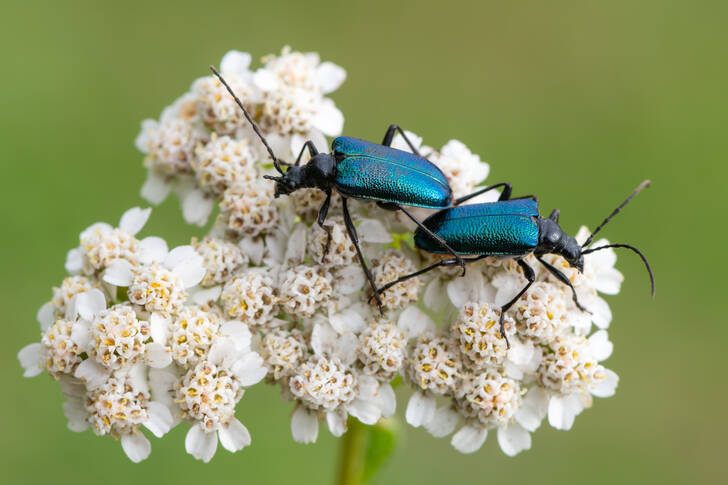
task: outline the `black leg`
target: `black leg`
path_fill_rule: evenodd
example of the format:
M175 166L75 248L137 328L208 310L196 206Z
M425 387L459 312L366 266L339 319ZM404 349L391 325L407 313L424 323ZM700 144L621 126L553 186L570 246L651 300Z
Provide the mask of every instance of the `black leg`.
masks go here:
M525 277L527 278L528 282L524 288L511 300L509 302L502 306L500 320L500 332L502 337L506 340L507 348L511 348L504 328L504 320L506 311L510 309L535 281L535 275L534 271L526 262L520 259L517 262L519 266L523 269Z
M573 285L566 275L558 269L552 265L542 259L541 255L537 255L536 257L541 264L553 275L559 280L566 285L571 289L572 293L573 300L576 306L582 311L589 313L591 313L579 303L575 289Z
M399 132L402 136L414 154L418 156L423 157L422 156L413 144L399 125L395 124L391 124L388 128L382 141L382 145L387 146L391 146L395 132Z
M415 272L400 277L393 281L388 283L379 289L379 293L382 293L397 284L430 271L441 266L451 266L461 263L456 259L449 259L447 260L442 260ZM485 258L487 255L478 255L480 256L461 258L464 263L470 263Z
M453 206L457 206L466 201L477 196L499 187L503 187L503 190L498 200L499 201L510 200L511 195L512 191L512 186L508 183L499 183L490 186L484 187L470 194L457 199L453 202Z
M318 151L313 142L309 140L304 143L298 156L295 162L295 166L298 166L305 150L308 148L309 154L312 157L318 154Z
M327 216L332 195L330 189L327 193L326 199L319 210L317 221L318 225L327 232L327 238L321 262L323 263L324 260L329 251L332 237L331 227L323 224Z
M348 210L347 199L342 196L342 200L344 220L349 236L355 246L360 263L365 274L373 291L373 294L380 312L383 316L383 310L380 296L372 275L368 267L367 266L360 248L358 239L355 228Z
M423 231L430 237L434 239L446 250L451 254L462 268L462 276L464 276L466 272L465 263L459 254L454 251L442 238L434 233L416 218L412 214L399 204L392 204L397 205L400 210L404 213Z

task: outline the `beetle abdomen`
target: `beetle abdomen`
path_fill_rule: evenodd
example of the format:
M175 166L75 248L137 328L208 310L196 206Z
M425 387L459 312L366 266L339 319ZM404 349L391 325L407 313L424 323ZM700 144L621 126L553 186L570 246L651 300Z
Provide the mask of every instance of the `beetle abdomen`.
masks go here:
M336 188L344 195L348 196L429 208L441 208L449 206L452 201L452 192L445 176L435 165L425 159L410 153L373 143L348 137L337 137L331 145L337 157Z
M533 200L517 200L460 206L442 210L426 219L423 223L426 227L439 236L457 253L467 255L493 255L516 256L528 254L537 246L539 230L535 220L538 215L538 206ZM415 244L418 248L435 253L447 253L438 242L418 228L414 237Z

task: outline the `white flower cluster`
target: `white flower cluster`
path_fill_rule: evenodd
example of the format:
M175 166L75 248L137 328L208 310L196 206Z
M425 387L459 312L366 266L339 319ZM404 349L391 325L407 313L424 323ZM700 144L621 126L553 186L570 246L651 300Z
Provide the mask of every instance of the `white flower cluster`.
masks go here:
M326 234L314 221L324 193L308 188L274 201L273 186L261 176L271 171L270 163L242 113L214 76L199 79L155 121L146 120L136 144L145 154L149 174L141 194L156 204L175 188L186 220L203 226L216 203L221 211L207 236L171 250L160 237L137 238L151 211L135 208L125 212L117 228L99 222L81 233L79 246L68 253L66 268L70 274L38 313L41 340L22 349L18 356L27 377L46 371L61 383L70 430L118 436L127 455L136 462L149 456L150 446L142 427L159 437L184 420L190 425L184 448L196 458L209 462L219 443L232 452L247 446L252 438L234 413L245 389L261 381L280 386L282 398L295 403L290 425L294 441L316 442L321 419L335 437L344 434L350 416L370 425L395 413L393 382L402 382L415 390L406 407L406 420L439 438L452 434L451 445L465 454L481 448L489 429L496 429L500 446L509 456L531 447L531 435L546 416L553 428L569 429L580 412L591 405L593 398L613 395L618 376L600 364L613 350L605 331L611 319L608 305L596 293L617 294L622 280L611 249L586 256L584 274L571 269L560 257L546 257L569 276L589 314L576 309L568 288L544 271L504 318L511 349L499 333L499 308L527 283L514 260L487 258L469 266L465 278L452 269L436 270L398 284L382 295L383 315L370 303L371 293L344 224L340 198L333 196L328 219L332 237L329 253L325 254ZM281 55L264 58L262 68L250 71L250 55L235 51L225 54L220 70L259 123L281 159L291 160L309 138L323 151L327 137L340 134L344 118L327 97L346 78L343 68L285 48ZM349 207L377 286L427 265L434 256L417 253L404 241L414 225L399 214L355 200ZM444 171L457 197L469 193L488 176L489 166L454 139L438 151L422 145L420 137L407 133L416 146ZM392 146L410 150L399 135Z

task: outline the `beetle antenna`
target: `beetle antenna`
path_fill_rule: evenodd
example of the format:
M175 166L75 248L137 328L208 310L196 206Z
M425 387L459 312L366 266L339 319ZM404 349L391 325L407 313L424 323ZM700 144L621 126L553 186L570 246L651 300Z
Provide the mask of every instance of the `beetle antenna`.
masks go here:
M595 235L615 216L620 212L622 208L628 204L639 192L650 185L650 180L645 180L615 209L612 212L591 234L587 239L582 246L582 248L587 247L590 245Z
M265 179L272 180L278 182L282 181L282 177L268 175L264 175L263 178Z
M587 254L595 252L601 250L609 248L624 248L629 249L636 253L642 260L648 271L651 282L651 293L654 298L655 291L655 282L653 273L651 268L646 258L643 253L636 248L632 246L625 244L608 244L600 247L588 249L582 252L582 254Z
M263 143L269 154L277 171L282 174L284 173L281 167L280 162L275 155L272 149L265 138L262 134L259 128L243 105L241 101L218 71L216 70L214 66L210 66L211 71L215 74L242 110L245 117L250 124L257 135Z

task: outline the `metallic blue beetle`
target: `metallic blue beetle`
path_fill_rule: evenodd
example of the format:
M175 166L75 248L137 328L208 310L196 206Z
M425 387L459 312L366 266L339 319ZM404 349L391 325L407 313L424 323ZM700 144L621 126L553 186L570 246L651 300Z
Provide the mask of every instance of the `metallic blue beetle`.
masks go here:
M437 212L423 221L423 225L446 242L450 248L467 257L463 258L466 263L476 261L488 256L515 257L528 281L524 288L512 299L501 308L500 325L501 336L506 338L503 326L505 313L528 289L535 280L534 270L522 259L532 252L543 266L560 281L571 288L573 300L579 309L586 311L579 302L574 288L569 278L558 269L543 259L544 254L557 254L562 256L570 265L582 272L584 267L584 255L608 248L626 248L638 253L648 271L654 296L654 279L652 271L644 255L635 247L625 244L613 244L587 249L594 237L633 197L651 183L646 180L598 226L581 246L576 239L565 234L558 223L559 212L556 208L548 218L540 218L537 199L531 196L518 199L451 207ZM417 248L434 253L443 253L441 246L424 231L417 229L414 236L414 243ZM415 272L401 277L383 286L379 291L383 292L399 282L427 272L437 267L455 264L455 259L446 259ZM457 201L461 202L493 188L487 187ZM503 192L510 196L510 186Z
M447 244L445 240L430 230L402 206L412 206L436 209L448 208L453 202L453 194L446 177L436 166L421 156L401 128L394 124L390 125L381 144L343 136L333 139L331 153L320 153L311 141L305 142L294 164L289 164L278 160L257 126L241 102L215 68L210 67L236 101L250 124L266 148L280 176L264 176L276 182L275 196L286 195L302 188L318 188L326 193L326 198L319 210L317 222L328 234L324 255L328 252L331 239L331 228L324 223L327 216L333 189L342 196L344 219L348 234L355 246L360 262L374 293L374 297L381 311L381 301L373 278L366 264L359 246L357 234L348 209L347 198L367 199L376 201L379 206L388 210L400 210L418 225L419 230L438 245L438 249L451 254L455 263L460 265L465 275L465 263L461 256ZM396 131L401 134L413 153L395 149L390 146ZM299 166L302 156L307 149L311 159L303 166ZM282 165L289 167L284 173Z

